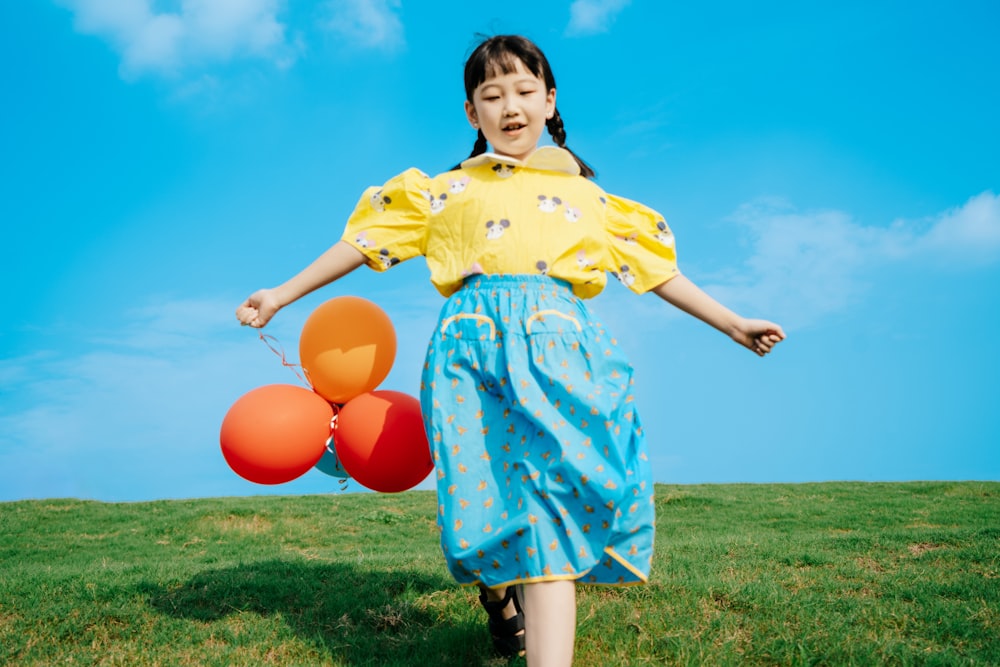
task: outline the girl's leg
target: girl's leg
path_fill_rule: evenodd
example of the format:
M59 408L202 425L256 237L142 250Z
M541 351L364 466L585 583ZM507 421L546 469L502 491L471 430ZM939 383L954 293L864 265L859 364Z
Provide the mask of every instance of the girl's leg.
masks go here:
M521 598L525 616L525 624L526 656L529 667L568 667L572 664L574 649L576 621L575 581L554 581L524 585Z

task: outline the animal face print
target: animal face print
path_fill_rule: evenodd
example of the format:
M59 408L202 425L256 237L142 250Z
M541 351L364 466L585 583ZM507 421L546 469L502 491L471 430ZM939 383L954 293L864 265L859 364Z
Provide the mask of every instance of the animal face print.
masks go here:
M485 272L481 264L478 261L474 262L466 269L461 274L463 277L471 275L483 274Z
M453 194L458 194L464 191L471 180L469 176L464 176L458 179L449 178L449 191Z
M492 168L497 175L502 178L507 178L513 175L514 169L512 165L497 163Z
M538 206L541 211L548 213L554 212L562 202L558 197L549 197L545 195L538 195L539 202Z
M431 214L436 214L443 210L445 205L445 201L447 198L447 193L443 193L439 196L435 196L428 190L422 190L419 191L425 199L427 199L430 204L430 210Z
M388 248L381 248L379 255L379 260L383 267L387 269L395 265L400 263L399 257L391 257Z
M658 241L667 246L672 246L674 243L674 238L672 233L669 229L664 221L656 222L658 231L655 235L655 237Z
M373 209L379 212L383 212L388 204L391 204L391 198L383 195L382 190L379 190L370 196L370 203Z
M436 197L432 194L428 196L430 204L430 209L432 214L438 213L444 209L445 205L445 201L447 198L447 193L442 193L440 196Z
M629 265L621 265L619 272L613 272L613 275L624 285L628 287L634 284L636 277L631 271Z
M502 219L498 222L490 220L486 223L487 233L487 238L491 240L499 239L510 225L510 222L506 219Z

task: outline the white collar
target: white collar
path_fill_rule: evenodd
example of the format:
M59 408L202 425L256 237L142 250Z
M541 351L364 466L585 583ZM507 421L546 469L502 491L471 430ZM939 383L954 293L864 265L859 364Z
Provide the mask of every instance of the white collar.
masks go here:
M535 150L523 161L511 157L490 153L481 154L463 161L460 166L464 169L484 164L499 163L519 167L528 167L539 170L563 172L572 175L580 175L580 168L577 162L567 150L554 146L544 146Z

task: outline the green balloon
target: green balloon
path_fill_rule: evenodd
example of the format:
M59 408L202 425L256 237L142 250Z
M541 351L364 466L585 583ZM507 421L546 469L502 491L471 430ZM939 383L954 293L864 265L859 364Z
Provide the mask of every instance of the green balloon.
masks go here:
M341 479L349 479L350 476L340 463L333 445L333 439L332 437L327 441L325 451L315 466L316 469L328 475Z

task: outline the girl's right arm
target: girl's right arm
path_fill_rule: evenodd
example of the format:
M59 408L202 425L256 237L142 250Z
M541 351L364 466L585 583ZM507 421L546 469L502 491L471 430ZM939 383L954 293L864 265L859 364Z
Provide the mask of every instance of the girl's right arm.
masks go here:
M679 275L655 287L652 291L669 303L706 323L729 336L735 341L760 356L770 353L776 344L785 339L785 334L780 326L767 320L749 319L738 315L714 299L683 275Z
M365 256L353 246L341 240L331 247L297 275L275 288L262 289L255 292L236 309L236 316L242 324L258 328L265 326L277 311L309 293L334 281L353 271L365 263Z

